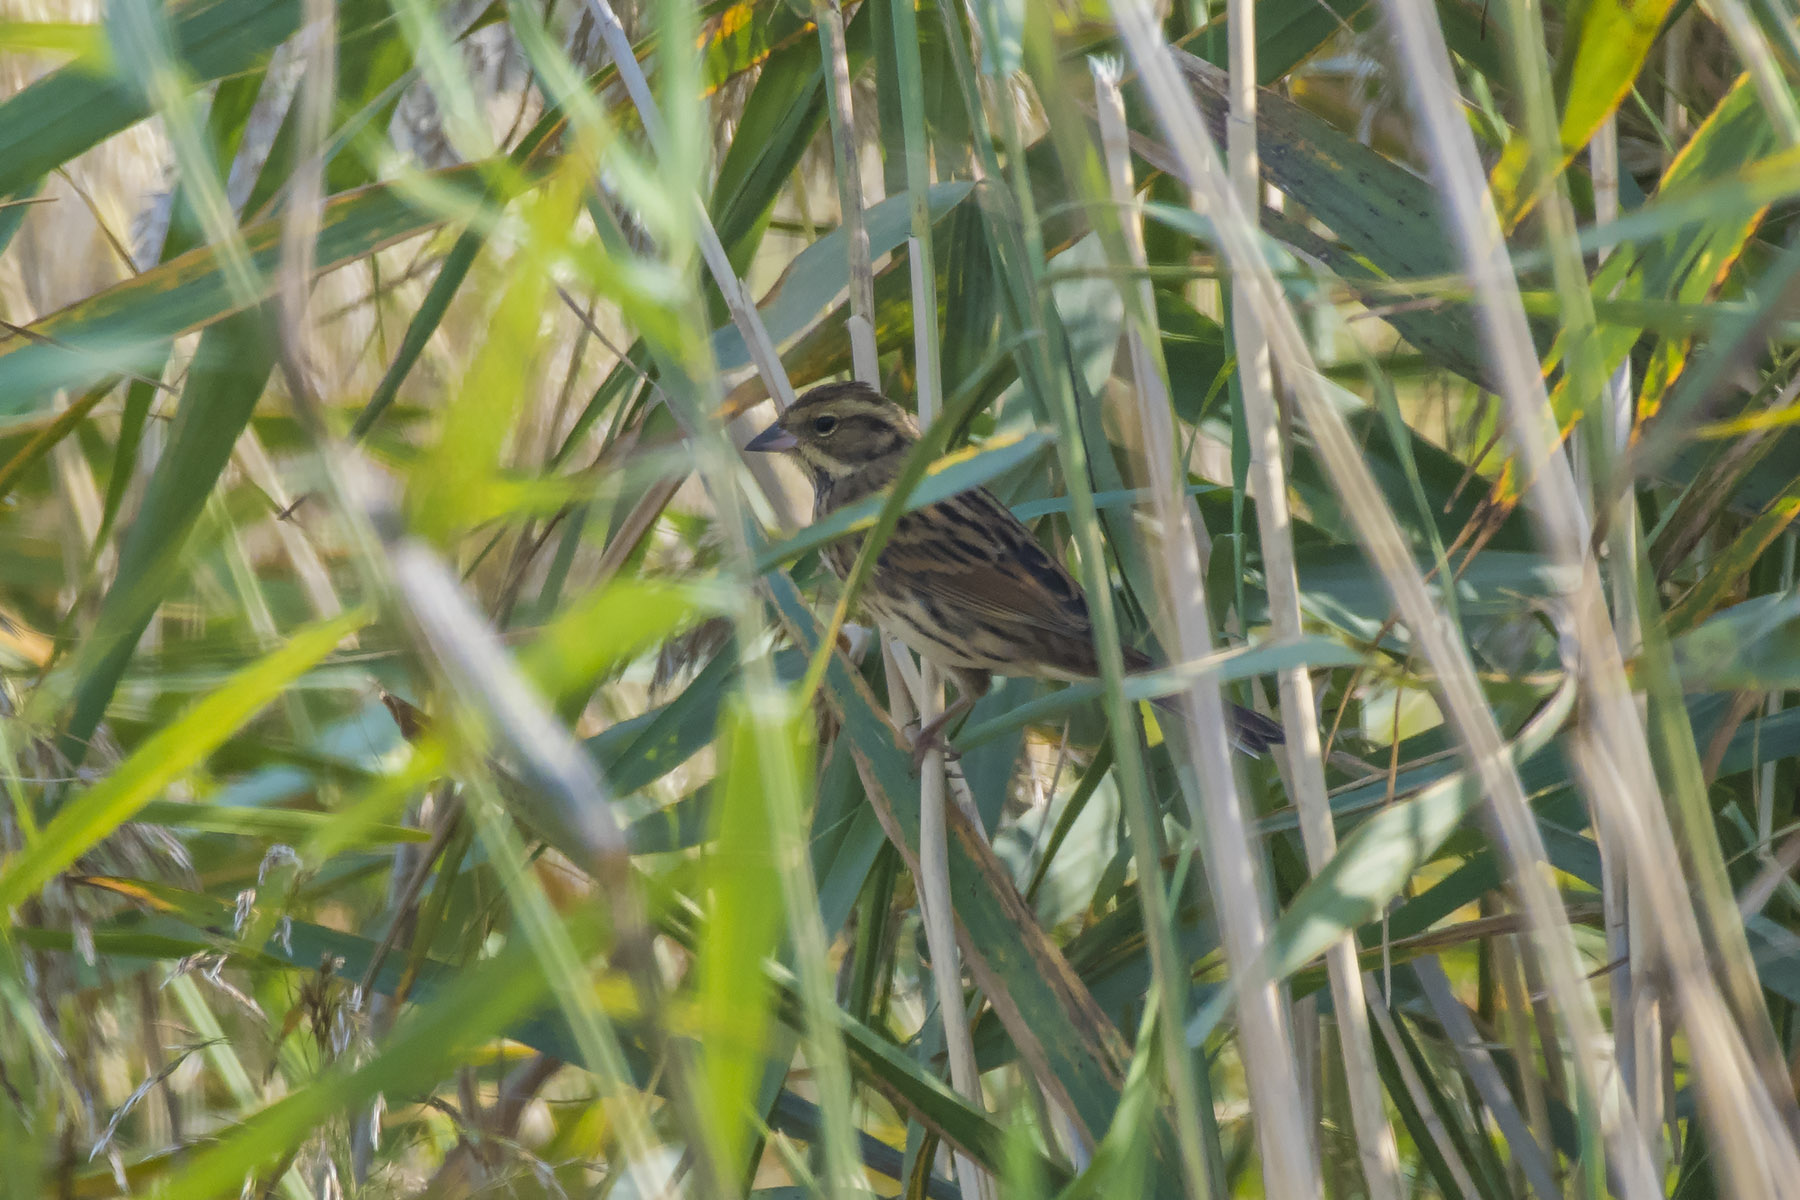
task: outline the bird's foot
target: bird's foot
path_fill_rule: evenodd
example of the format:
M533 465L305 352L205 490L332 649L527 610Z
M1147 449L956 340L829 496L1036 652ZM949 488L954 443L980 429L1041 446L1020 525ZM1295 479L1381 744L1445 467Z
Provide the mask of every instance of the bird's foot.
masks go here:
M952 720L961 716L967 711L968 706L959 700L922 727L913 736L910 750L913 775L919 775L922 771L926 757L935 751L942 753L946 762L956 761L961 756L949 746L945 734L946 727Z

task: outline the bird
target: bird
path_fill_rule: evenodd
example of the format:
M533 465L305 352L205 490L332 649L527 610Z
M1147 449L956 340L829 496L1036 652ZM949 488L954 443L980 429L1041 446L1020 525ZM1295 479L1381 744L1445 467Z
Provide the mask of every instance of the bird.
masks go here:
M964 713L988 690L993 674L1073 683L1098 677L1099 665L1088 602L1080 585L1057 559L1043 549L1026 525L986 488L976 487L902 515L879 554L859 598L879 625L945 673L957 687L958 700L921 731L914 743L915 768L948 722ZM814 490L813 521L889 487L897 477L920 432L910 413L865 382L838 382L813 387L746 445L747 451L788 453L808 475ZM1239 705L1228 705L1233 745L1258 757L1284 739L1280 723ZM822 550L825 565L841 580L847 576L861 548L864 534L835 539ZM1153 660L1133 647L1121 645L1127 672L1148 670Z

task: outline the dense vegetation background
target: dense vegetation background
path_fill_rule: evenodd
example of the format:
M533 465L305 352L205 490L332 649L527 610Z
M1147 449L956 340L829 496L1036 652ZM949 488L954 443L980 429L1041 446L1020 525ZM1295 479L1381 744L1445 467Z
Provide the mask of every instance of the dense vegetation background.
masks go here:
M721 1L615 10L604 0L112 0L101 10L11 0L0 31L0 1111L3 1195L1107 1196L1782 1197L1800 1195L1800 844L1794 833L1800 642L1795 553L1800 31L1783 0L1230 0ZM916 775L901 731L939 689L860 626L816 552L831 535L980 482L996 490L1086 582L1101 626L1177 669L1071 688L1008 680ZM740 447L806 384L856 373L929 419L920 484L816 528L799 475ZM1287 724L1288 750L1254 762L1225 749L1219 687ZM1159 688L1192 692L1184 721L1135 704Z

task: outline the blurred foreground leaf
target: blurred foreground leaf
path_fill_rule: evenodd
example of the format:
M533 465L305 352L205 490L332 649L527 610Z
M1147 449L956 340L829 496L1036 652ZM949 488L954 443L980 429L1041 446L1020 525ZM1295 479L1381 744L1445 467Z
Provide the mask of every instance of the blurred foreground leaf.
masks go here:
M242 724L367 621L366 615L357 611L299 631L285 645L238 673L230 682L151 735L139 749L103 779L66 803L32 844L0 866L0 912L11 911L36 893L43 885L141 810L164 788L200 763Z

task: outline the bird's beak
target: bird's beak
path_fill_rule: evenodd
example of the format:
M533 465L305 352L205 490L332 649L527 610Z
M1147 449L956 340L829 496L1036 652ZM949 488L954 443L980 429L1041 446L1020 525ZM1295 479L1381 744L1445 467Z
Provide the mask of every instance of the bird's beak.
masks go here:
M776 423L771 425L746 444L745 450L764 452L785 451L794 449L798 443L796 436Z

